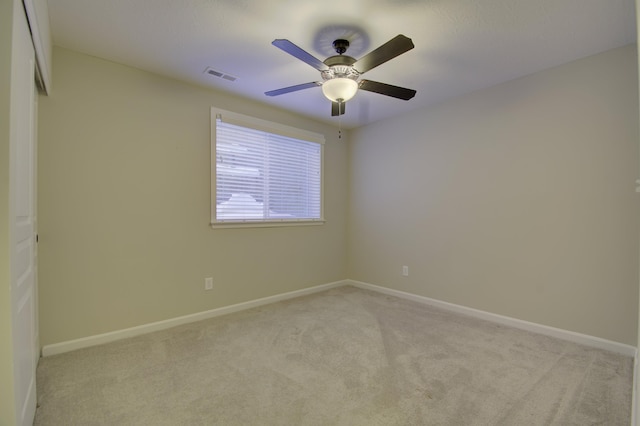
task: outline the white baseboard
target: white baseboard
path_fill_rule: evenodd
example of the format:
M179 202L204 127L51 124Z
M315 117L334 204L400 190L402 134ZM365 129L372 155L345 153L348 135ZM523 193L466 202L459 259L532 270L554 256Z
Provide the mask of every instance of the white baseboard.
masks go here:
M42 349L42 356L45 357L83 348L99 345L131 337L162 330L177 326L252 308L319 292L345 285L346 281L339 281L294 291L223 307L179 317L115 331L49 345L45 345Z
M360 288L374 291L385 294L434 306L465 315L502 324L508 326L533 332L577 343L596 348L602 349L621 354L626 356L635 357L637 351L636 347L592 336L561 329L504 316L426 297L413 294L354 280L346 280L347 284Z
M245 302L179 317L101 334L44 346L42 350L42 356L49 356L87 347L94 346L165 329L210 318L319 292L346 285L350 285L369 290L442 308L454 312L553 337L637 358L636 347L596 337L547 326L521 320L471 308L367 283L353 280L343 280ZM634 372L634 381L639 373L635 367Z

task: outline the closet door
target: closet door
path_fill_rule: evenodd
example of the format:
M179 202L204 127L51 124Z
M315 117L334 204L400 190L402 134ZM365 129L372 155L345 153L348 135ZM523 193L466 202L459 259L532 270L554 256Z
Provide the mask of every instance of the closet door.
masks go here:
M10 216L10 267L14 369L14 392L16 411L16 421L18 425L32 425L36 407L36 367L38 358L37 335L36 255L35 216L35 95L35 63L34 50L22 2L17 0L14 5L14 21L13 37L10 107L10 198L9 202Z

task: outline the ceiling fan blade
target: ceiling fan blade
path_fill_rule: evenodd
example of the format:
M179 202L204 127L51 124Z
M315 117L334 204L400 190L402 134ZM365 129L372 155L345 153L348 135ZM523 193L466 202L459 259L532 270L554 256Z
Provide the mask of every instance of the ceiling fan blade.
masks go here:
M366 72L414 48L414 45L411 39L401 34L369 53L355 62L353 66L361 74Z
M404 100L408 100L414 97L417 91L414 90L369 80L361 80L359 86L360 89Z
M292 92L310 88L320 86L323 84L320 82L308 82L310 83L305 83L274 90L266 92L265 91L265 95L270 96L276 96Z
M324 63L307 52L293 43L286 39L275 39L271 44L275 46L295 57L300 60L308 64L318 70L321 71L328 69L328 68Z
M337 116L345 114L345 102L332 102L332 106L331 115L333 116Z

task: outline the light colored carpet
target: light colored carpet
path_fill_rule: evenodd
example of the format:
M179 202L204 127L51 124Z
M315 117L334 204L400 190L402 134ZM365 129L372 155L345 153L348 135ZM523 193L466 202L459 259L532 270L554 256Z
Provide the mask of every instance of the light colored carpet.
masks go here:
M39 405L35 425L452 425L629 425L631 412L632 358L463 316L412 302L351 287L340 288L109 344L44 358L39 363L37 380Z

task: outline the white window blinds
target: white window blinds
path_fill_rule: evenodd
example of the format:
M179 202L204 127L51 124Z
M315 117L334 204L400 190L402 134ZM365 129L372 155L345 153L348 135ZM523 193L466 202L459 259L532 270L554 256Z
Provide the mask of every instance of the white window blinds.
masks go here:
M212 113L214 136L215 161L214 172L214 196L215 204L212 209L212 224L248 224L314 222L322 221L322 162L324 136L227 112L216 110Z

